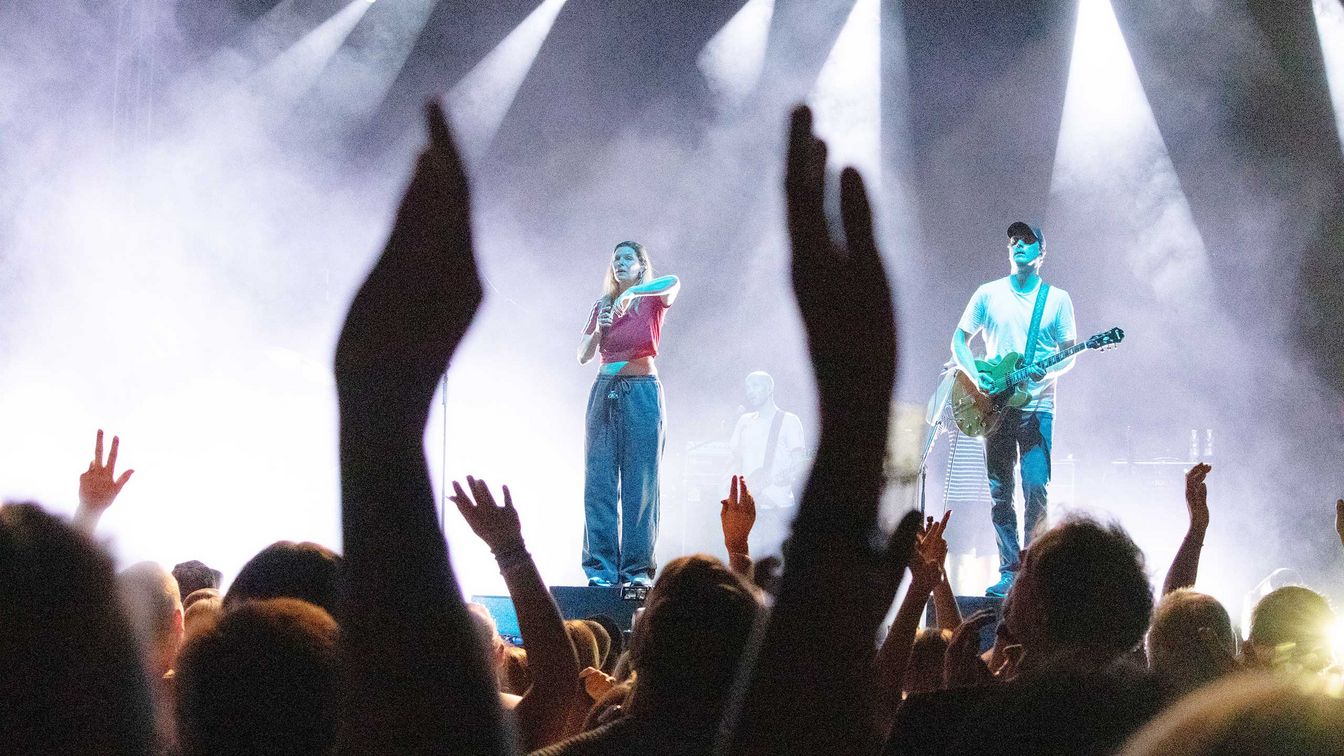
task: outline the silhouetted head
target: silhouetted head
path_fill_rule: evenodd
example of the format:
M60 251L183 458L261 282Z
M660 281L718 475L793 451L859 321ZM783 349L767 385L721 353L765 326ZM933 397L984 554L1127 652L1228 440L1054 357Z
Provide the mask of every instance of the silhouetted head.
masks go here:
M944 658L953 633L949 630L934 628L925 628L918 631L913 644L904 682L904 692L909 693L927 692L941 689L943 685Z
M609 646L605 654L602 668L605 673L612 674L617 660L625 652L625 636L619 624L613 619L606 615L596 615L586 619L603 627L609 640Z
M119 574L118 580L122 598L142 649L147 668L154 676L162 676L172 669L182 637L184 616L178 585L173 576L156 563L145 560L128 567Z
M1215 597L1188 589L1179 589L1163 597L1154 612L1152 623L1147 635L1148 658L1150 666L1171 694L1179 696L1192 691L1222 676L1225 668L1222 661L1236 655L1236 639L1227 611ZM1208 647L1211 642L1217 645L1216 649Z
M597 655L598 663L592 666L601 669L610 653L612 642L609 634L606 628L600 623L591 619L585 619L581 620L592 633L597 644Z
M153 749L154 719L151 696L132 629L123 611L110 559L86 536L32 503L0 505L0 703L0 750L11 753L148 753Z
M587 667L599 667L601 662L599 644L590 626L582 620L565 620L565 628L576 651L579 668L583 669Z
M172 572L173 577L177 580L181 597L184 602L187 596L198 590L206 588L219 589L222 577L220 572L211 568L196 559L174 565Z
M1259 601L1253 611L1250 632L1244 647L1244 658L1252 665L1294 672L1318 672L1330 665L1332 658L1331 635L1335 618L1327 600L1320 594L1302 586L1287 586L1273 591Z
M636 694L640 706L650 698L660 707L717 712L732 684L736 669L761 608L751 587L716 558L703 554L676 558L663 569L646 600L645 609L633 632L630 649L630 663L637 677Z
M179 739L183 754L256 753L281 751L289 753L327 753L334 748L338 705L338 628L328 612L308 602L287 598L244 602L229 609L214 626L191 641L182 651L177 670L177 707Z
M245 564L231 585L224 599L224 608L230 610L241 601L286 597L299 599L321 607L336 616L341 564L341 556L330 549L312 542L279 541L263 549Z
M195 591L189 595L185 604L182 641L183 647L193 638L212 627L222 614L222 599L217 590L208 588Z
M1321 676L1260 673L1230 676L1213 683L1179 701L1136 733L1121 753L1125 756L1269 756L1344 753L1344 700L1338 693L1337 682Z
M1116 658L1137 646L1142 640L1152 614L1153 600L1141 551L1119 525L1104 525L1085 517L1071 517L1038 537L1024 555L1022 568L1012 591L1012 599L1007 608L1010 627L1029 657L1043 658L1059 652L1086 652L1097 661Z

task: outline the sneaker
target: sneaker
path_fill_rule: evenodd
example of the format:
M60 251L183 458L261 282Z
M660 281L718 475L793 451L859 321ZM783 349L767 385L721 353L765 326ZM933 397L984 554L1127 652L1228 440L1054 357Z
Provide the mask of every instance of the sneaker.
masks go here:
M604 578L597 577L589 578L588 585L590 587L599 587L606 588L613 587L614 583Z
M638 575L626 581L628 585L640 587L651 587L653 582L650 576L646 575Z
M986 589L985 594L986 597L1005 598L1013 583L1015 577L1015 573L1009 572L1004 572L997 583Z

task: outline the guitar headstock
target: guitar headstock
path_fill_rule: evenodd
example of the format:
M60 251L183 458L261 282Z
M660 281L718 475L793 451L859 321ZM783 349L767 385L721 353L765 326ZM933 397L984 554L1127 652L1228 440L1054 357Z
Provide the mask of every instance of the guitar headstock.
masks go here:
M1123 340L1125 335L1122 329L1118 327L1114 327L1110 330L1098 333L1092 336L1087 340L1086 345L1088 349L1103 350L1116 347Z

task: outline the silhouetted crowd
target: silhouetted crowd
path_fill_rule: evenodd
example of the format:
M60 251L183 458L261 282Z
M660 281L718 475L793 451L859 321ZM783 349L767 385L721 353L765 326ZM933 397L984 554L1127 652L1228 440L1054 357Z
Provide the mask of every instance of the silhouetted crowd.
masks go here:
M830 231L824 204L826 152L804 107L792 113L785 182L792 279L819 395L821 436L783 560L753 562L747 546L756 511L746 482L735 478L721 506L724 553L685 555L662 567L630 635L608 617L564 621L527 548L510 492L474 478L453 484L452 502L493 554L516 610L525 649L504 641L485 607L463 603L439 525L421 439L439 378L483 300L471 237L469 185L441 110L428 108L430 144L419 158L384 251L351 304L336 350L344 554L313 543L277 542L254 556L221 594L221 574L198 562L132 565L118 573L94 536L98 521L132 476L116 472L119 438L107 450L100 430L72 522L25 502L0 506L0 753L233 754L255 753L640 754L1299 754L1344 753L1344 687L1332 656L1333 612L1323 596L1305 587L1282 587L1259 600L1243 643L1219 600L1194 590L1209 514L1205 464L1187 473L1188 527L1159 598L1153 596L1144 555L1120 526L1071 515L1034 538L1002 608L961 617L944 569L950 513L937 521L909 513L890 537L879 537L878 509L899 345L892 291L878 251L863 179L851 168L840 175L841 239ZM907 574L909 587L884 638L880 628ZM1344 501L1338 502L1336 527L1344 541ZM931 599L936 626L920 627Z

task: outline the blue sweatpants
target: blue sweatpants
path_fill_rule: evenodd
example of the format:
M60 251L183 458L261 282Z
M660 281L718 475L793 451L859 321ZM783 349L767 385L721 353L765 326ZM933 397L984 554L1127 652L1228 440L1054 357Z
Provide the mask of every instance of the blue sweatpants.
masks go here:
M585 520L583 567L589 578L615 583L642 577L652 579L655 571L654 549L659 523L659 467L664 445L664 405L662 387L656 376L599 375L591 390L586 412L586 472L584 492Z

